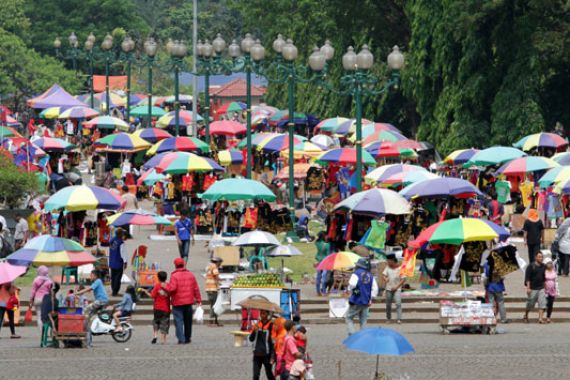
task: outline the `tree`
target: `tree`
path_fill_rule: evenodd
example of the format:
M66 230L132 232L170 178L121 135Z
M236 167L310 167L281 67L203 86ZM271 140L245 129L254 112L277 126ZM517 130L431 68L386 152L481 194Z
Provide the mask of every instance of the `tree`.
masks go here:
M34 189L38 189L38 183L35 174L26 172L14 165L12 161L3 155L0 155L0 178L3 178L0 182L0 201L2 201L10 208L14 208L19 207L21 200L26 196L34 192Z

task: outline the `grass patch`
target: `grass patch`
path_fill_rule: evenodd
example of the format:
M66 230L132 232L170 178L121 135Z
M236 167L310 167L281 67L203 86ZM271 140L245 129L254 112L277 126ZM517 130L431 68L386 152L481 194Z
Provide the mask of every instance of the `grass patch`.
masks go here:
M24 275L20 277L15 280L15 286L20 287L22 287L31 286L36 276L37 272L36 268L30 267L30 268Z
M293 243L294 246L304 253L302 256L297 256L281 258L268 258L268 262L271 267L277 269L282 267L282 259L285 266L294 272L290 276L296 283L302 279L305 272L312 276L315 272L314 266L316 250L314 243Z

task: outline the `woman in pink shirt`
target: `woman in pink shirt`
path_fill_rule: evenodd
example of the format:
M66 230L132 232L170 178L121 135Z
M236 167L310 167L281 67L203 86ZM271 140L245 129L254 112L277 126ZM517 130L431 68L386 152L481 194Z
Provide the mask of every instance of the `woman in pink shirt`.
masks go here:
M296 330L294 322L288 319L285 323L285 327L287 334L284 341L283 356L283 361L285 362L284 371L281 375L281 380L289 380L290 371L293 364L296 359L297 353L299 352L297 347L296 342L294 335Z
M544 261L546 267L545 270L545 293L547 298L546 321L547 323L551 323L551 316L555 299L558 294L557 281L557 274L552 259L546 258Z
M45 266L40 266L37 271L37 275L32 284L32 288L29 305L30 308L34 307L36 314L37 324L40 330L40 335L42 330L41 313L41 304L44 296L50 293L52 282L48 274L48 268Z

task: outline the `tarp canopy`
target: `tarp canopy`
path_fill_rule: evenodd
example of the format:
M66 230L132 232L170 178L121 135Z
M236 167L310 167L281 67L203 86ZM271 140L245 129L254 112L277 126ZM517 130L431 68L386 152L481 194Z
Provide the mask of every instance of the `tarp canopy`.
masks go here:
M51 107L59 107L88 106L82 102L75 98L56 83L51 88L39 96L28 100L27 103L29 107L39 109L43 109Z
M126 89L127 85L127 76L109 76L109 90L122 90ZM106 77L103 75L93 75L93 86L95 92L102 92L106 90Z

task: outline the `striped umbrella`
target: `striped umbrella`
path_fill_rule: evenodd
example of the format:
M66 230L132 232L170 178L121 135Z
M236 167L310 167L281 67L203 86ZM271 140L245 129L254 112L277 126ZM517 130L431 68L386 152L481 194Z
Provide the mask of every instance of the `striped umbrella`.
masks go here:
M167 177L163 174L159 173L157 173L155 169L149 169L144 172L140 176L137 181L137 185L140 186L144 184L145 185L150 186L148 185L153 185L157 182L162 180Z
M380 183L385 181L391 177L395 175L401 174L405 174L418 171L426 172L426 169L420 166L415 165L403 164L393 164L389 165L384 165L379 167L368 173L365 177L365 181L372 184L377 182Z
M130 115L132 116L141 117L148 117L149 113L149 111L148 106L138 106L130 111ZM150 112L151 117L160 117L165 115L167 113L161 108L156 106L152 106L151 109L151 114Z
M362 132L362 138L366 138L371 135L378 132L383 131L394 132L398 134L403 134L400 130L391 124L387 123L370 123L363 125Z
M262 132L260 133L255 133L251 135L251 145L252 147L256 147L262 142L271 137L277 136L281 135L277 133L270 133ZM239 149L243 149L247 147L247 139L245 138L240 141L240 142L236 147Z
M157 127L161 128L174 127L176 124L175 111L171 111L160 117L157 121ZM179 127L186 127L193 124L193 116L192 112L187 111L183 110L179 110ZM204 120L198 113L196 119L198 123Z
M432 244L448 244L459 245L465 242L480 241L487 241L499 238L504 239L509 237L510 233L504 228L490 221L482 219L469 217L467 218L461 218L451 219L434 224L425 230L413 241L407 245L418 248L429 242Z
M276 237L272 234L264 231L259 231L255 231L247 232L241 235L237 240L232 243L232 245L237 246L279 246L280 244Z
M93 186L78 185L80 186L68 186L60 190L47 199L44 206L44 210L49 211L63 208L68 211L79 211L99 209L114 210L118 209L122 206L121 198L105 188Z
M396 142L408 139L402 134L398 132L382 130L380 130L372 133L367 136L363 141L363 145L366 146L376 142ZM353 135L351 140L355 140L355 135Z
M298 144L294 145L294 159L300 159L304 157L316 157L323 153L323 149L315 144L307 141L303 141ZM281 153L284 158L288 160L289 154L289 149L284 149Z
M219 152L218 153L218 160L221 165L226 166L233 164L242 164L244 160L243 155L241 151L233 150L223 150Z
M557 149L562 147L568 145L568 141L560 136L554 133L549 133L543 132L529 135L524 137L520 140L516 142L513 146L520 149L524 151L529 151L535 148L553 148Z
M124 131L129 131L129 125L124 121L118 118L104 115L106 116L100 116L83 123L83 126L86 126L90 128L107 129L112 129L110 130L118 129Z
M563 166L559 166L551 169L546 172L538 181L540 188L547 188L553 184L561 182L570 179L570 167Z
M193 137L181 136L171 137L158 142L155 144L148 150L147 155L153 155L157 153L161 153L171 151L198 152L201 153L205 153L209 152L209 146L203 141L197 138Z
M49 107L40 112L39 117L45 119L55 119L59 117L61 110L62 112L63 107Z
M33 141L34 145L46 152L63 152L71 150L75 148L75 145L69 143L64 140L58 138L45 137L39 138Z
M474 155L469 160L464 166L468 167L473 165L478 166L490 166L495 165L502 164L520 157L526 156L526 154L520 150L510 147L506 147L498 146L481 150Z
M373 216L389 214L396 215L401 215L410 213L410 206L407 200L395 191L387 189L375 188L357 193L350 196L336 205L333 210L341 210L350 211L353 213L373 215Z
M96 261L95 257L88 253L81 244L69 239L55 237L48 235L40 235L27 242L24 247L18 250L7 257L7 261L14 265L33 265L37 266L41 265L52 266L78 266L93 263Z
M148 149L152 146L150 143L133 134L121 132L121 133L110 134L95 141L94 144L97 149L110 152L121 152L130 153Z
M156 155L151 158L146 162L143 165L143 169L146 170L155 168L164 158L165 156L173 152L163 152L165 153L160 153Z
M217 108L215 112L219 115L221 115L234 112L241 112L247 108L246 104L241 102L231 102L224 104L218 108Z
M0 126L0 137L2 138L21 137L22 137L13 127Z
M570 152L560 152L562 153L558 153L553 156L552 159L561 165L570 165Z
M522 174L526 173L551 169L559 166L559 164L549 158L543 157L528 156L515 159L504 164L497 170L497 174L511 175Z
M355 148L337 148L325 152L316 158L316 161L320 163L327 163L350 164L355 165L356 163L357 152ZM376 162L374 158L365 150L362 150L362 164L367 165L375 166Z
M211 123L209 127L209 131L210 135L220 135L233 136L246 133L247 130L245 125L235 121L225 120L220 121L216 121Z
M172 137L170 133L164 130L157 128L143 128L135 131L133 135L137 136L153 144L159 141Z
M132 210L120 213L107 217L107 224L117 227L121 226L130 225L172 225L173 223L167 219L154 213L138 209L140 210Z
M336 117L332 118L324 119L315 126L315 129L319 131L330 132L334 132L338 129L341 124L349 120L348 118L340 117Z
M313 143L323 148L324 149L331 149L337 147L338 147L336 142L335 141L331 136L320 134L314 136L309 140Z
M355 132L356 128L356 119L347 119L349 120L342 122L339 126L335 131L330 131L333 133L339 135L345 135L350 134ZM362 119L362 128L366 125L375 124L371 121L366 119Z
M270 152L278 152L289 148L289 134L280 134L276 136L269 137L261 142L257 145L257 149L261 151ZM306 141L305 137L298 135L293 136L294 141L294 145L296 145Z
M460 165L464 164L472 158L475 154L480 151L477 149L463 149L459 150L455 150L443 159L443 162L448 165Z
M191 172L223 171L224 169L211 159L199 156L192 153L184 152L172 152L165 155L160 162L155 168L158 173L177 174L185 174Z
M407 186L411 184L419 182L426 180L438 178L436 174L431 173L427 171L412 171L405 173L398 173L391 176L384 180L379 184L383 186L400 186L398 185Z
M356 263L361 257L352 252L344 251L339 252L335 253L329 255L324 259L320 262L316 269L319 270L346 270L354 267Z
M570 179L564 179L557 183L556 184L554 187L554 191L557 193L566 195L570 194Z
M98 116L100 112L88 107L84 107L76 106L67 109L59 113L59 119L86 119Z
M374 158L397 157L413 157L417 156L416 152L412 149L408 148L404 148L398 147L396 143L385 141L379 141L368 145L365 147L366 151L370 153Z
M408 199L419 197L451 197L449 196L462 197L476 195L482 195L480 191L471 183L463 179L446 177L439 177L437 178L423 181L412 184L399 191L401 195Z
M201 198L213 201L220 201L225 200L229 201L240 200L264 200L272 203L276 198L275 194L261 182L247 179L230 178L218 181L217 181L212 185L203 193L199 195Z

